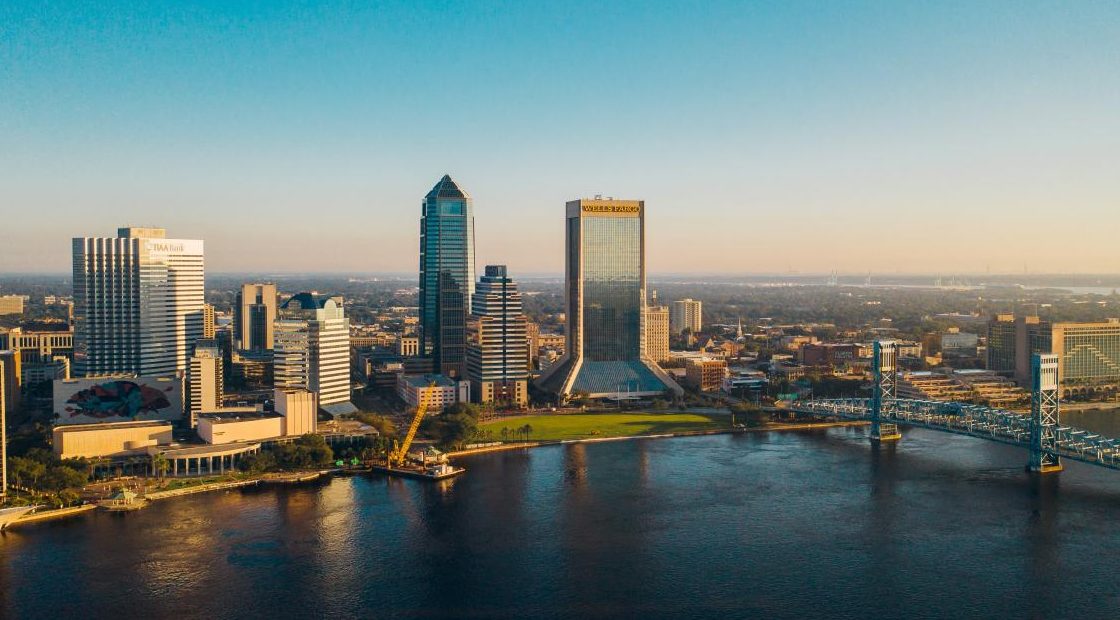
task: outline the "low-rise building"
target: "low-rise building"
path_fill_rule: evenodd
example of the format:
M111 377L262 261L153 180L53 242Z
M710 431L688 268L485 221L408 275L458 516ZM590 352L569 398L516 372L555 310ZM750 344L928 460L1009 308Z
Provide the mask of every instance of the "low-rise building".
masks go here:
M723 386L723 382L728 373L726 360L711 358L702 358L700 359L689 359L686 364L685 373L687 383L697 388L701 391L717 391Z
M55 426L52 432L53 452L59 459L121 457L132 455L142 456L147 454L148 448L163 444L169 444L172 440L172 424L161 421L132 421L95 424L65 425Z
M410 407L417 407L422 399L427 403L429 411L436 412L441 410L445 407L460 402L470 402L470 381L456 381L444 375L403 375L398 376L397 389L398 394Z

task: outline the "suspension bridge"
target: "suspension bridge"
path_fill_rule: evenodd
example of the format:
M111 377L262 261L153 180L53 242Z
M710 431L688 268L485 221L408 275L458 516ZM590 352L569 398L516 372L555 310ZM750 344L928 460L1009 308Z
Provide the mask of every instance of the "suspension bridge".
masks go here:
M1058 371L1059 358L1055 355L1033 355L1032 360L1032 402L1030 415L970 404L897 398L897 343L893 341L875 341L873 357L873 389L871 398L825 399L796 402L789 410L799 414L870 422L871 441L894 441L901 438L899 425L924 428L968 436L1026 448L1028 452L1028 470L1047 474L1060 471L1063 458L1120 470L1120 439L1107 438L1086 430L1060 425Z

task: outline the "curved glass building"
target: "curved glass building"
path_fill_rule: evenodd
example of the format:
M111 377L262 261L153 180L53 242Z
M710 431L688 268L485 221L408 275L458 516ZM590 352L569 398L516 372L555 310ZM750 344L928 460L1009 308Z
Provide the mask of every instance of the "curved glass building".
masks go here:
M463 377L465 369L466 325L470 299L474 290L475 270L473 209L470 196L455 183L449 175L445 175L424 198L421 224L419 302L421 355L431 357L435 371L451 377Z

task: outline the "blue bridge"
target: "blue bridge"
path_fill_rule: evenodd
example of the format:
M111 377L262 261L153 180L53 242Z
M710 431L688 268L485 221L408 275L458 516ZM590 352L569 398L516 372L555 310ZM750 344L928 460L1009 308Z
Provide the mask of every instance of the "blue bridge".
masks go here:
M1088 431L1061 425L1059 420L1058 359L1056 355L1035 355L1032 360L1032 406L1030 415L970 404L897 398L897 344L892 341L877 341L874 346L873 370L874 382L871 398L814 400L798 402L790 407L790 411L800 414L870 422L872 441L892 441L901 438L898 427L903 425L959 434L1022 447L1029 451L1028 467L1032 472L1046 473L1060 471L1062 458L1120 470L1120 439L1106 438Z

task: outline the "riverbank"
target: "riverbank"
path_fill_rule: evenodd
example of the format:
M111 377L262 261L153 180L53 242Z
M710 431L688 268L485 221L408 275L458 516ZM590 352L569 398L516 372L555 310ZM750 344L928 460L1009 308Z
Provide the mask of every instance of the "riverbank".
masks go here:
M770 423L764 426L745 428L731 428L682 431L671 433L648 434L602 437L591 437L575 439L545 440L521 442L511 442L496 446L489 446L445 453L448 458L454 458L487 453L540 447L544 446L638 440L643 439L658 439L712 435L780 432L814 430L843 427L856 427L867 426L870 422L862 421L831 421L831 422L785 423Z

